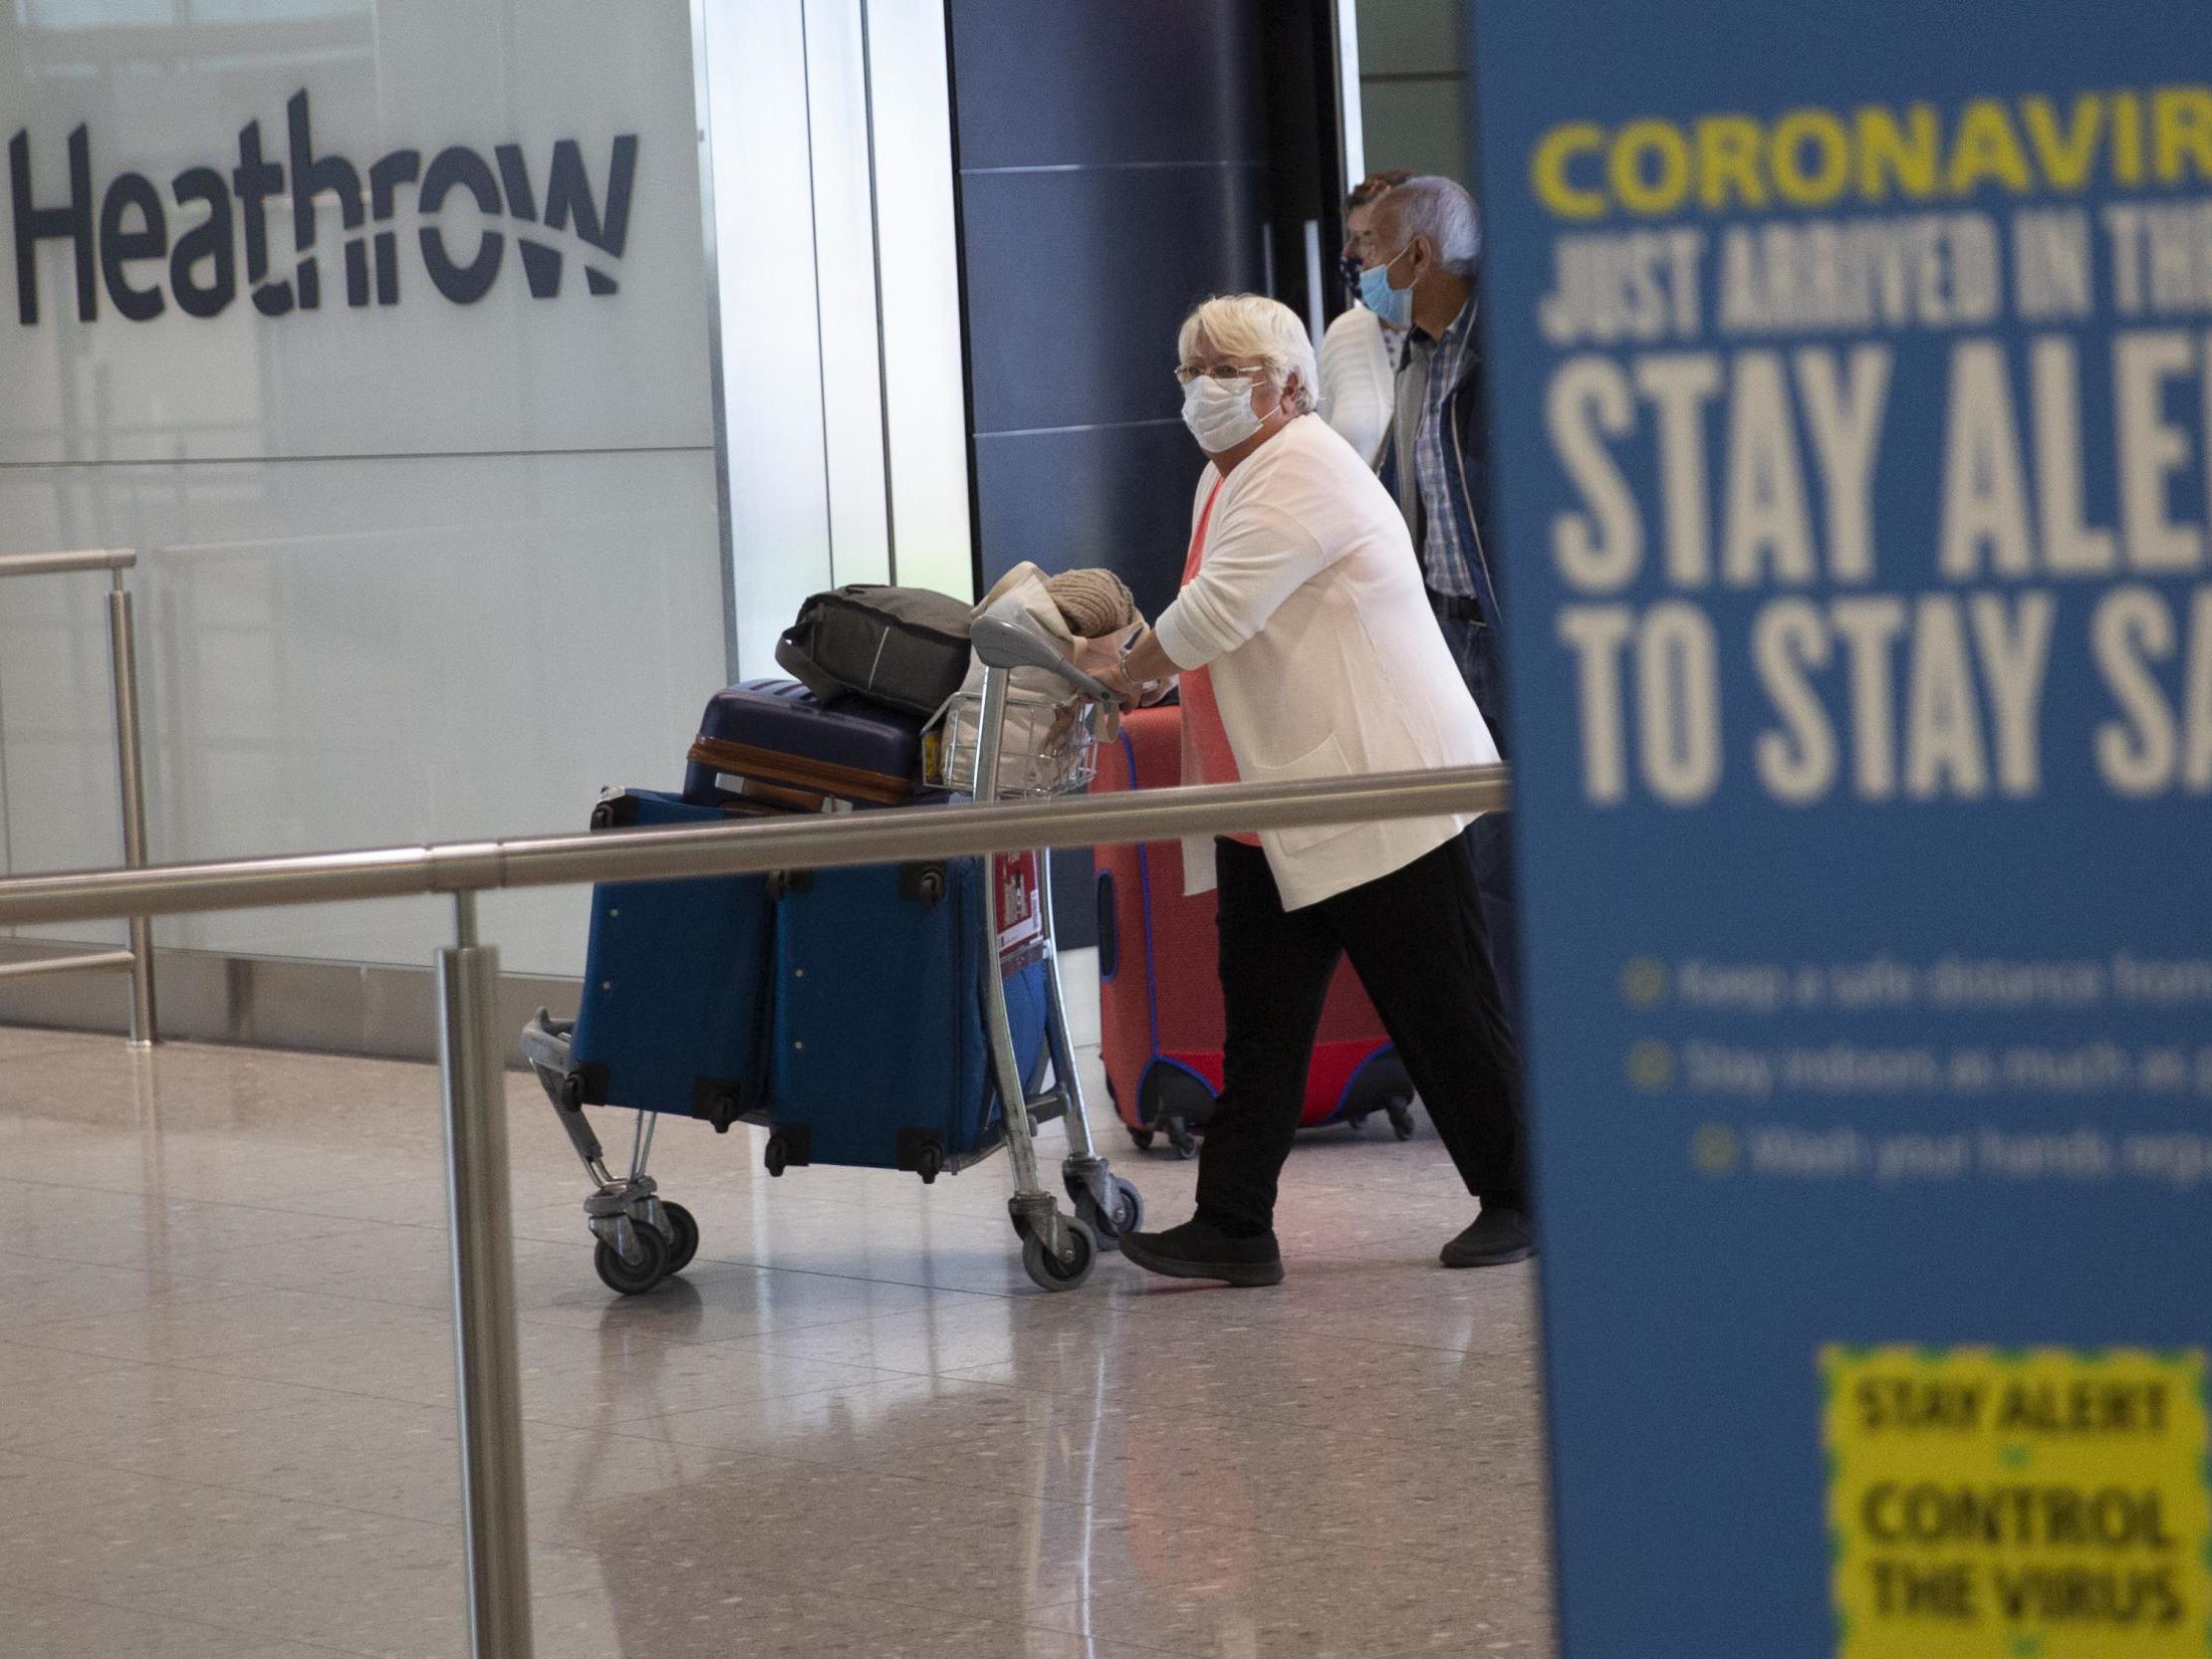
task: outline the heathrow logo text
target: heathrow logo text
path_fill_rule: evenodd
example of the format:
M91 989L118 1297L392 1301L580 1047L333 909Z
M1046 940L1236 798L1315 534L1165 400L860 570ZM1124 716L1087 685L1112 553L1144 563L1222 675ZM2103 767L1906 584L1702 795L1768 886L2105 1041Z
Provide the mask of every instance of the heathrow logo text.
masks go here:
M92 140L83 123L66 135L67 195L36 195L30 129L17 130L8 144L18 316L21 325L38 325L43 311L36 255L44 240L74 245L75 310L81 323L98 321L102 290L119 316L137 323L157 318L171 305L194 319L220 316L240 296L239 245L243 241L245 289L258 313L273 319L325 304L317 208L326 197L337 205L341 233L325 245L337 258L331 304L341 283L348 307L396 306L402 295L401 232L391 227L411 201L420 268L437 294L462 306L484 299L501 275L511 235L531 298L554 299L563 291L565 254L538 229L581 243L587 292L614 296L619 284L603 262L619 262L626 238L637 150L635 133L614 137L603 195L595 193L579 140L558 139L540 176L517 143L496 144L490 160L464 145L444 147L426 162L417 148L396 148L363 168L341 154L316 154L306 90L288 100L283 158L267 153L260 120L249 120L237 135L237 166L192 165L176 173L165 190L143 172L121 171L96 193ZM436 217L457 191L484 215L480 229L457 229L451 247ZM291 257L279 250L270 205L290 202Z

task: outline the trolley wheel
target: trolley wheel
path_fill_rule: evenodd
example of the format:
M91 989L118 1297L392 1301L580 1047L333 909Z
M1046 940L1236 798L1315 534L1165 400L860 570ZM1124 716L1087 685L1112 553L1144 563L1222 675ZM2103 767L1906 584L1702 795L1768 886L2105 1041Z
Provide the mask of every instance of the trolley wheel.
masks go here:
M943 1163L941 1151L935 1144L923 1146L916 1155L916 1171L925 1185L934 1183L942 1171Z
M1026 1272L1035 1284L1049 1292L1072 1290L1085 1282L1096 1267L1099 1251L1097 1238L1089 1224L1079 1217L1071 1217L1064 1220L1075 1241L1074 1260L1064 1263L1048 1249L1040 1237L1025 1236L1023 1242L1023 1261Z
M604 1241L598 1244L595 1253L595 1268L602 1281L612 1290L625 1296L636 1296L651 1290L668 1272L668 1244L656 1230L646 1226L633 1226L631 1231L639 1250L639 1261L633 1265Z
M1138 1150L1148 1152L1154 1144L1156 1136L1154 1131L1150 1129L1130 1127L1126 1130L1130 1140Z
M1117 1237L1141 1230L1144 1214L1142 1197L1133 1184L1117 1175L1111 1182L1112 1195L1108 1217L1109 1230Z
M1362 1111L1348 1113L1344 1120L1347 1127L1356 1134L1362 1132L1368 1113Z
M1108 1176L1108 1196L1104 1210L1088 1185L1081 1180L1070 1178L1067 1185L1077 1215L1092 1227L1104 1249L1116 1249L1121 1235L1139 1230L1142 1224L1143 1208L1141 1196L1132 1184L1119 1176Z
M1409 1101L1394 1100L1386 1108L1389 1121L1396 1139L1402 1142L1411 1139L1415 1132L1415 1124Z
M1164 1125L1172 1149L1177 1157L1184 1160L1195 1158L1198 1152L1198 1143L1195 1135L1182 1117L1170 1117Z
M781 1135L771 1135L766 1145L764 1153L764 1165L770 1177L782 1177L788 1166L788 1147Z
M661 1209L669 1227L668 1250L665 1276L673 1276L682 1272L695 1258L700 1241L700 1231L694 1216L683 1205L662 1200Z

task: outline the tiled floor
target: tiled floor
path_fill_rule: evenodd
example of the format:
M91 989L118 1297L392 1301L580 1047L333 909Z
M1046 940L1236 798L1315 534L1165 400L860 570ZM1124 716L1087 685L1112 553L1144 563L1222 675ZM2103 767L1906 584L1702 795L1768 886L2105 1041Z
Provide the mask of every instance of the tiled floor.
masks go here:
M697 1212L705 1242L686 1280L624 1303L592 1275L577 1165L533 1080L513 1077L510 1092L537 1652L549 1659L1303 1659L1551 1652L1530 1267L1448 1275L1432 1259L1468 1209L1431 1130L1400 1146L1379 1125L1307 1137L1285 1182L1286 1286L1250 1293L1159 1285L1110 1260L1076 1294L1034 1292L1011 1249L1002 1160L926 1190L912 1178L809 1169L769 1182L754 1133L669 1124L654 1162L665 1191ZM0 1659L457 1659L466 1652L436 1072L423 1066L176 1046L139 1058L113 1040L0 1031ZM1108 1148L1163 1222L1186 1214L1194 1166L1138 1154L1108 1125Z

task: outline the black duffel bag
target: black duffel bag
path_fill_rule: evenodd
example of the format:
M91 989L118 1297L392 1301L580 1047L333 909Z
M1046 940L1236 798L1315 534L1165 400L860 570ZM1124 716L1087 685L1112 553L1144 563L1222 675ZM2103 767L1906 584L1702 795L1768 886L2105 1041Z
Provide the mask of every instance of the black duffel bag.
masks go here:
M933 714L963 683L970 667L970 603L940 592L914 588L855 585L815 594L804 602L795 622L779 639L775 652L777 663L823 701L842 695L856 695L886 707L925 716Z

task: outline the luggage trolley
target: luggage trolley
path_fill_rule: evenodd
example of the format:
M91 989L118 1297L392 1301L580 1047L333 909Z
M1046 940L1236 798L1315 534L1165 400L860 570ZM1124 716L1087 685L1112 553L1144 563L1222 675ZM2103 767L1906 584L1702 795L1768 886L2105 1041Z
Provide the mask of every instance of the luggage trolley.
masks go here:
M969 923L983 930L978 986L989 1072L1000 1106L1000 1138L960 1157L939 1158L931 1147L912 1165L926 1182L1006 1146L1016 1186L1008 1205L1029 1277L1048 1292L1072 1289L1090 1277L1100 1253L1142 1224L1142 1203L1134 1185L1114 1174L1094 1139L1068 1029L1053 926L1050 858L1037 849L990 859L991 880ZM1069 662L1057 644L1023 618L986 615L975 622L972 641L983 671L979 690L957 693L930 725L923 748L926 782L969 802L1057 796L1082 791L1094 776L1097 726L1112 699L1107 689ZM596 1189L583 1204L601 1278L614 1290L637 1295L686 1267L699 1246L698 1223L681 1205L662 1198L648 1168L656 1112L639 1110L626 1176L615 1174L584 1113L585 1091L569 1055L576 1022L556 1022L543 1011L523 1031L522 1046ZM1025 1077L1006 994L1007 978L1043 964L1044 1038L1033 1072ZM1069 1148L1061 1173L1074 1213L1065 1211L1042 1178L1035 1141L1037 1124L1064 1117ZM1071 688L1072 698L1047 697L1014 686L1017 669L1043 669ZM772 1134L766 1159L772 1174L798 1159ZM736 1116L772 1126L774 1099Z

